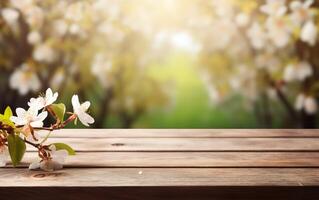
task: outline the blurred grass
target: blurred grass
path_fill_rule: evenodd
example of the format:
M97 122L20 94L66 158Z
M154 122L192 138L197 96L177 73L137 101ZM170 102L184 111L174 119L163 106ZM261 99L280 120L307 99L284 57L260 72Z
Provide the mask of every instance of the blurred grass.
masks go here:
M171 107L163 110L159 108L145 114L138 119L134 125L134 128L216 128L258 128L255 117L253 114L244 109L240 98L236 97L218 106L209 102L209 97L196 69L192 64L192 58L182 54L175 54L160 64L157 64L151 67L149 73L151 73L155 78L165 82L172 80L174 82L169 82L169 87L173 87L174 92L173 96L175 99Z

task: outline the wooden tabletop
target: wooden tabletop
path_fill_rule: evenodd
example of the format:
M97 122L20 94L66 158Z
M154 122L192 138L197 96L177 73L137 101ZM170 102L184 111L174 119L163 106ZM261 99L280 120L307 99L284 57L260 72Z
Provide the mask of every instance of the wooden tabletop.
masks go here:
M15 197L21 193L24 198L41 199L45 195L46 199L61 197L61 199L72 199L74 194L83 198L105 199L104 197L111 199L251 199L315 199L319 198L319 130L241 130L179 129L133 129L129 130L119 129L72 129L53 132L49 142L63 142L69 144L77 151L77 155L68 157L63 170L53 172L31 171L26 169L29 163L35 160L37 156L33 149L29 148L19 168L13 168L9 165L5 168L0 168L0 195Z

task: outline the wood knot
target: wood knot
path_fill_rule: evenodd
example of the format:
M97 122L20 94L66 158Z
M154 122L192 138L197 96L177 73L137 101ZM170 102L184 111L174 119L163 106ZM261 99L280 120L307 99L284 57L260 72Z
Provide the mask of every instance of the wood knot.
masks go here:
M34 178L38 178L53 177L58 177L63 175L63 173L58 173L54 172L56 173L38 173L33 175Z
M124 146L124 144L122 143L114 143L110 145L114 146Z

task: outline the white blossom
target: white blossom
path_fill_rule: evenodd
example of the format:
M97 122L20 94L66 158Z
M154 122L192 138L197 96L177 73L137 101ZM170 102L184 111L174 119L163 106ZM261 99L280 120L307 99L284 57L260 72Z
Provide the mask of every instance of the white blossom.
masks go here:
M27 110L26 110L22 108L17 108L16 111L17 116L13 116L9 119L12 121L18 126L29 125L33 127L43 127L43 122L46 118L48 114L45 110L45 112L38 113L38 110L35 108L31 107Z
M62 67L56 71L53 76L50 82L50 86L54 89L56 90L59 89L63 82L65 78L65 72L63 67Z
M112 70L112 63L111 59L107 59L103 54L99 53L95 56L95 57L92 63L91 71L93 75L97 77L97 78L103 87L108 87L112 81L112 77L109 75Z
M250 16L248 14L244 13L240 13L236 16L235 20L236 24L240 27L244 27L248 25L250 21Z
M53 33L54 33L59 37L64 36L68 31L68 25L65 20L59 19L60 20L55 20L53 23Z
M72 100L72 104L74 112L79 119L83 125L88 126L93 123L94 123L94 118L92 118L88 113L87 115L87 111L90 106L90 102L89 101L83 102L85 103L80 104L78 95L73 95Z
M65 150L56 150L56 148L54 145L50 145L50 152L49 150L50 157L39 161L34 162L29 165L29 169L32 170L39 169L39 168L45 171L51 172L49 171L59 170L63 168L63 165L68 154L69 153Z
M310 8L310 6L315 2L312 0L307 0L303 2L295 0L290 3L290 8L292 11L292 13L290 15L291 20L295 25L299 26L303 23L309 20L312 20L313 15L314 17L314 13Z
M312 97L308 96L307 98L306 96L305 103L304 107L307 114L316 114L318 109L318 107L316 99Z
M66 9L65 15L65 19L74 22L79 22L85 18L84 13L86 9L86 4L82 2L74 2L76 3L69 4Z
M33 31L29 33L27 37L27 39L28 43L34 45L40 43L42 38L40 33L37 31Z
M39 90L41 86L40 80L39 79L37 75L31 70L30 69L27 64L23 64L22 66L15 70L11 76L10 77L9 84L12 89L17 89L20 95L25 95L29 92L31 91L35 92Z
M301 34L300 39L304 42L308 43L309 45L313 46L315 45L317 40L318 30L316 26L313 21L308 21L303 27L301 31Z
M316 99L310 96L308 96L307 98L306 96L305 103L304 107L307 114L316 114L318 109L318 107Z
M249 38L251 43L253 47L254 48L258 50L264 48L267 42L267 36L265 32L259 23L255 22L254 22L250 28L248 29L247 34L248 38Z
M296 99L295 104L295 108L296 110L301 111L303 109L305 100L305 95L303 94L299 94Z
M53 94L52 90L49 88L48 88L44 97L41 96L37 98L31 98L29 102L28 101L28 105L32 108L39 110L52 104L56 101L58 97L58 93L57 92Z
M278 17L282 16L287 12L287 8L285 4L286 3L285 0L267 0L265 5L262 5L260 8L260 10L264 13L269 15L270 16Z
M51 63L55 61L57 57L57 55L53 48L46 44L39 44L41 45L37 45L33 53L33 57L36 61L48 63Z
M19 17L19 12L17 10L10 8L5 8L1 10L1 14L6 23L11 26L15 26Z
M266 26L268 33L269 38L274 44L277 48L282 48L288 45L288 44L290 40L290 33L291 31L287 23L284 18L280 17L269 17L266 22Z
M295 109L299 111L304 110L307 114L311 115L316 114L318 110L318 106L317 102L315 98L311 96L307 96L303 94L299 94L296 99L295 105Z
M34 5L34 0L10 0L10 4L14 7L22 11L23 12L27 10L30 10Z
M27 22L31 27L36 28L41 28L44 22L45 16L44 10L38 6L32 6L28 9L24 10L24 14Z
M285 68L283 78L286 82L299 81L303 81L307 78L313 74L313 70L311 65L307 62L305 61L301 61L303 62L298 62L294 64L290 64Z

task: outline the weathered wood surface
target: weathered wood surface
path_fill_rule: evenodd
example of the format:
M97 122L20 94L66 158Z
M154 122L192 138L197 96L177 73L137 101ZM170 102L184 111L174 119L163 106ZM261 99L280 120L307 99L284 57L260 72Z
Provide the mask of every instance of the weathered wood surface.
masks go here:
M245 138L63 138L62 141L69 144L78 151L120 151L157 151L161 152L166 151L198 152L203 151L254 151L252 152L261 151L319 151L319 138ZM61 141L61 138L51 138L47 141L53 143ZM29 150L35 149L33 147L29 147Z
M91 169L83 168L79 169L77 168L58 171L51 173L28 171L24 169L0 169L1 179L6 181L1 181L1 186L65 186L99 187L106 186L155 186L159 187L168 186L317 186L319 179L319 169L307 168L308 169L294 168L285 169L271 168L212 168L208 169L190 168L89 168ZM7 177L14 177L10 179Z
M87 129L83 130L71 129L64 129L52 132L52 137L59 138L63 137L74 138L140 138L204 138L208 137L219 138L219 137L223 138L227 137L234 138L238 137L241 138L275 138L279 137L286 138L294 138L319 137L319 131L315 129L260 129L132 129L128 130L124 129L109 129L105 130L97 129ZM43 136L47 134L44 130L43 132L38 133Z
M116 167L154 167L159 168L174 167L178 168L189 167L203 168L228 167L291 167L289 168L298 167L319 167L319 152L78 152L76 156L72 156L68 157L67 162L64 166L66 168L107 167L111 168ZM26 167L30 163L36 160L37 156L37 152L27 152L20 167ZM6 167L12 167L10 164Z
M319 130L239 130L181 129L177 130L171 129L141 129L125 130L121 129L99 130L84 129L82 130L66 130L54 132L48 142L65 142L76 148L77 155L68 158L65 164L65 169L50 173L39 171L29 171L25 168L36 158L36 153L29 147L22 164L18 168L14 168L10 165L0 169L0 200L4 195L15 199L19 193L25 198L34 199L57 199L74 199L70 193L74 193L80 199L224 199L317 199L319 195Z

